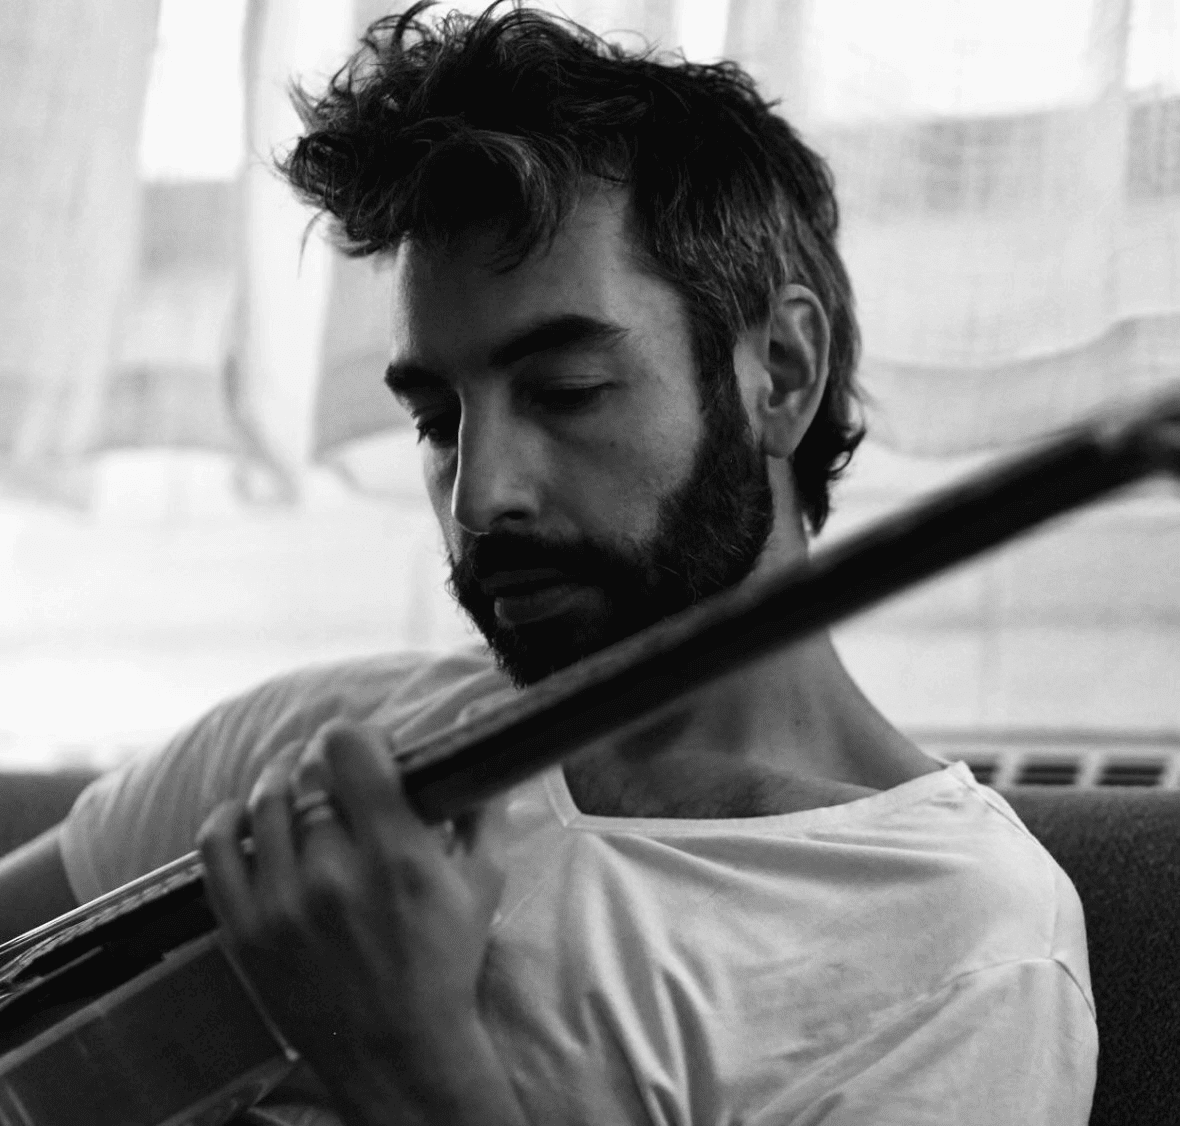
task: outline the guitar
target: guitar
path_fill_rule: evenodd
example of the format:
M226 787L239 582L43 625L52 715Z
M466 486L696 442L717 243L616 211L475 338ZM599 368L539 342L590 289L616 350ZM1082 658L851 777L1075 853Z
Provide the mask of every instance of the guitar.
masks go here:
M1081 428L944 491L876 526L769 576L726 591L543 680L498 711L398 751L406 793L422 817L431 823L453 817L576 753L597 739L648 718L700 686L1058 515L1153 473L1180 473L1180 392ZM203 891L201 862L195 851L0 947L0 1126L217 1126L254 1103L286 1075L298 1059L225 953Z

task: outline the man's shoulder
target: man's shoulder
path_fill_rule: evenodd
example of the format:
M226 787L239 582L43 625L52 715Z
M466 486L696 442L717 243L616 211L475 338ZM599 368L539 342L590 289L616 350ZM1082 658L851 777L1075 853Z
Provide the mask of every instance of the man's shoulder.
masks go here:
M335 718L381 725L397 736L399 728L427 711L441 724L460 717L465 708L512 688L507 678L499 671L486 648L473 646L446 653L415 651L392 652L306 666L271 678L225 703L210 716L214 723L233 717L235 727L246 721L251 728L281 726L294 737Z
M954 772L959 791L951 801L927 807L939 829L925 847L936 866L945 860L944 879L934 881L926 923L936 931L947 966L962 974L1000 964L1042 960L1057 961L1069 969L1088 995L1090 989L1084 917L1081 901L1070 878L1041 842L1033 835L999 792L974 780L964 765Z
M485 646L472 645L451 651L409 650L392 651L304 665L268 678L245 694L327 692L345 691L386 698L410 695L460 681L467 677L495 671L495 661Z

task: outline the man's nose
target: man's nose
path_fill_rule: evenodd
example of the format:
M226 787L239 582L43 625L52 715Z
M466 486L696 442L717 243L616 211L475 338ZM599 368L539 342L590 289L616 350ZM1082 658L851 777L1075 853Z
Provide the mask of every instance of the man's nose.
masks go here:
M502 412L467 412L461 421L458 440L458 457L452 496L452 516L461 527L475 535L534 523L539 513L539 451L536 436Z

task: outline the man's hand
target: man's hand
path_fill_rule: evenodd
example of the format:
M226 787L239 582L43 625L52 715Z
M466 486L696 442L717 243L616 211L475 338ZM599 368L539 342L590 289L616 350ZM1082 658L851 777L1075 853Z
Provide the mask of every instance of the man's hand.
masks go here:
M319 1075L350 1122L520 1122L524 1119L478 1013L477 988L491 922L503 885L503 805L497 802L445 828L426 826L408 804L385 736L372 728L334 723L319 731L292 771L287 756L263 773L248 803L226 802L211 815L199 834L209 897L228 945L280 1029ZM240 837L248 829L254 840L253 858L243 854Z

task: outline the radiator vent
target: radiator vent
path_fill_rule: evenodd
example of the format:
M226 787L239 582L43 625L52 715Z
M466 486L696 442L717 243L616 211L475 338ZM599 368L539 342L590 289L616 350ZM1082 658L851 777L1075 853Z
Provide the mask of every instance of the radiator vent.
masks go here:
M1015 780L1016 785L1050 785L1071 786L1075 784L1081 769L1080 760L1063 757L1057 758L1028 758L1019 766Z
M1000 789L1013 786L1113 787L1142 787L1180 789L1180 736L1080 732L989 732L985 733L911 732L911 737L925 749L953 761L965 761L979 782Z
M991 786L995 785L996 765L995 761L975 760L968 760L968 764L976 780L982 784Z
M1101 786L1158 786L1168 764L1162 760L1116 760L1107 760L1096 783Z

